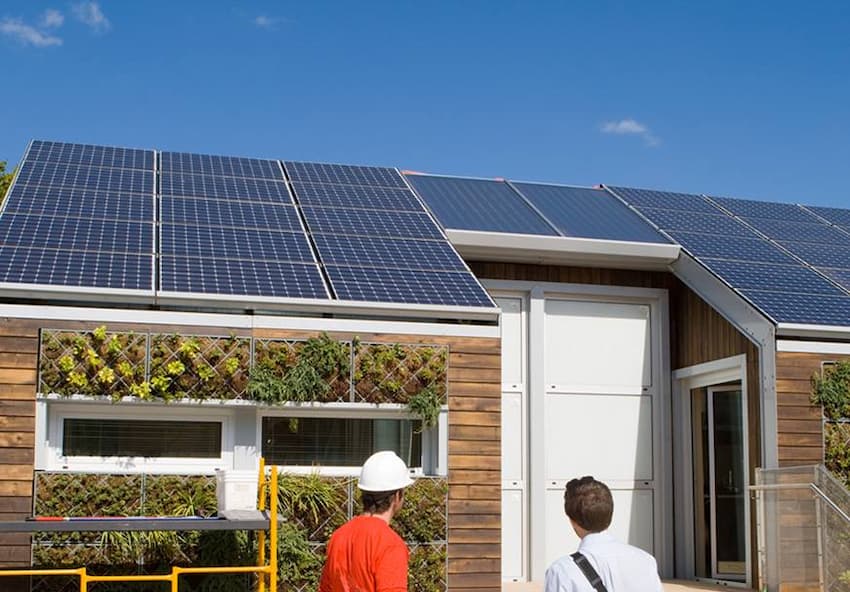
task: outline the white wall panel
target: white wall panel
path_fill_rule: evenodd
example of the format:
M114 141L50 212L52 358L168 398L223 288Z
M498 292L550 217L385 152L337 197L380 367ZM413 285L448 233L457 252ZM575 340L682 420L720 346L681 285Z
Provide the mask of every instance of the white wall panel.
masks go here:
M523 361L522 304L521 298L514 298L500 297L495 300L502 311L501 325L502 337L502 384L515 388L521 388L524 382Z
M522 518L524 513L523 492L519 490L502 490L502 579L514 579L518 580L524 577L523 570L524 544L523 535L523 522Z
M501 427L502 481L519 481L524 480L522 435L523 418L522 407L523 393L502 393L502 416Z
M642 304L627 304L547 299L546 304L545 350L546 360L545 380L548 390L580 392L612 392L641 393L644 386L651 386L650 307Z

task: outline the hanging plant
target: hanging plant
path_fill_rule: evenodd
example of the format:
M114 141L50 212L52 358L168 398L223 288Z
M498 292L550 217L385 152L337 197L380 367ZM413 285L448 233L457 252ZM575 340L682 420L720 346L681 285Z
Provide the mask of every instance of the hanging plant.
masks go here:
M823 406L823 412L826 419L831 420L838 420L844 418L850 418L850 361L840 361L833 364L825 365L821 373L815 373L812 378L812 404Z
M427 428L434 428L438 423L439 418L444 398L433 385L419 391L408 400L407 406L409 411L421 421L421 426L420 431Z

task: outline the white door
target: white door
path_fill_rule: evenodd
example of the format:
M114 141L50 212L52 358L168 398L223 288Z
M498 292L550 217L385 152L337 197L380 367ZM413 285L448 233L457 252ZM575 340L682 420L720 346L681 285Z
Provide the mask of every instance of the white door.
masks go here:
M564 513L563 502L564 487L569 479L589 475L607 483L612 491L615 507L610 531L618 538L654 553L659 481L655 472L654 435L658 387L653 380L653 359L650 305L548 298L545 302L544 349L545 400L543 407L543 484L545 495L545 531L544 542L545 564L575 551L578 541Z
M527 469L526 438L526 362L525 300L520 297L503 297L495 299L502 311L502 429L501 433L502 477L502 578L508 581L525 581L527 572L527 510L526 473Z

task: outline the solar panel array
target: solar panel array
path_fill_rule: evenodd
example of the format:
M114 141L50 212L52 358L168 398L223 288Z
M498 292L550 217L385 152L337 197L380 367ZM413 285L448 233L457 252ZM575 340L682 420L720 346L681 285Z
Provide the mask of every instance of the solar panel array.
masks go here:
M817 265L817 256L822 261L846 260L848 279L850 274L850 236L819 221L813 214L796 205L653 191L611 186L612 193L624 200L679 244L700 262L774 320L781 322L835 325L850 325L850 294L835 283L850 287ZM837 256L835 248L843 248L847 251Z
M7 283L143 291L153 293L154 261L154 155L152 151L35 141L29 147L13 186L5 200L0 218L0 282Z
M336 297L342 300L489 307L493 305L487 294L448 242L438 227L397 171L387 168L286 162L285 167L314 244Z
M161 153L160 271L160 290L171 293L216 294L321 299L329 296L280 167L276 161L167 152Z

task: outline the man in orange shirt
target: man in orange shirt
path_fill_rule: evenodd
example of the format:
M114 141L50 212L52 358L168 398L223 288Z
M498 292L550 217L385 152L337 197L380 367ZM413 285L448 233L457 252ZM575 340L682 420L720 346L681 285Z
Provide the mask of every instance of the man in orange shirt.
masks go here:
M358 485L361 491L364 511L334 532L328 544L326 561L319 584L319 592L406 592L408 580L408 549L403 540L389 525L393 517L402 507L404 500L404 489L413 483L404 461L391 451L381 451L370 456L362 467Z

